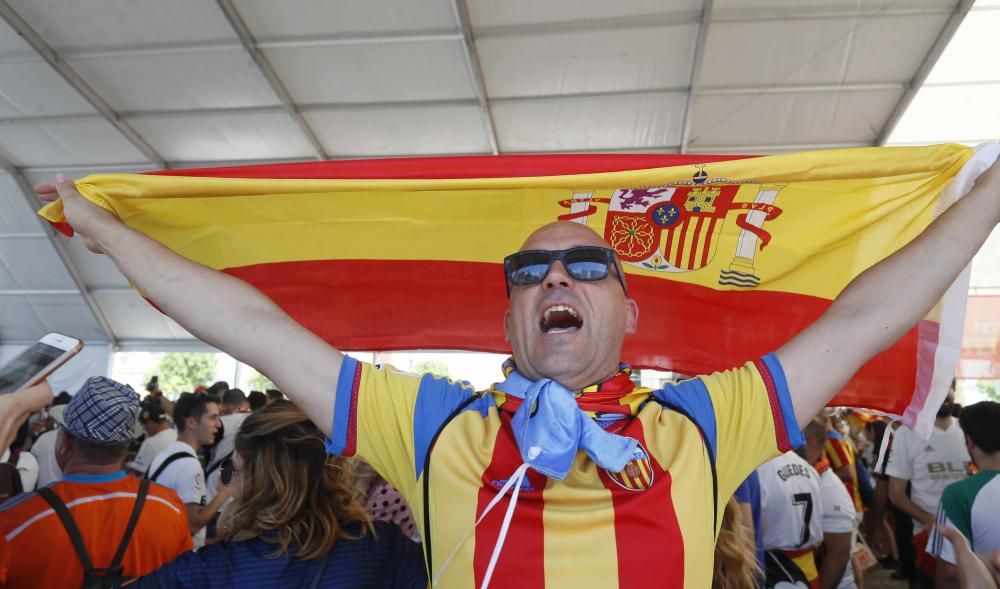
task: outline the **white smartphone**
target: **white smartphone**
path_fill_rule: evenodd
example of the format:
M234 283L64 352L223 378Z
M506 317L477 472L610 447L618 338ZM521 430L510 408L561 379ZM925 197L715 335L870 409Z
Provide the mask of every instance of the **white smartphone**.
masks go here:
M41 382L50 374L82 349L83 345L79 339L57 333L49 333L30 346L10 361L0 368L0 394L10 393Z

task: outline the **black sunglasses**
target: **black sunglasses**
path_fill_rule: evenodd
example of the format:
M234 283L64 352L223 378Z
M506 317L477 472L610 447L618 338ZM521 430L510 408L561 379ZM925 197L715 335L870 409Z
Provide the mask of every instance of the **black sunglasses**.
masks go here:
M228 486L231 482L234 476L239 471L235 467L234 462L232 458L225 458L220 466L220 480L224 485Z
M598 281L606 278L612 267L616 267L616 276L627 296L627 289L621 271L617 266L615 253L611 249L594 246L580 246L561 250L528 250L517 252L506 257L504 263L507 295L509 299L512 286L526 286L540 283L545 279L555 261L561 261L568 274L575 280L586 281Z

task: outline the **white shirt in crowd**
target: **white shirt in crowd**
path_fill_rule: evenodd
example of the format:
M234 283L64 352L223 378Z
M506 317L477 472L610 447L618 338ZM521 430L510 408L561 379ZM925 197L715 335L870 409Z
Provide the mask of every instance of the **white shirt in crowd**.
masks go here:
M203 506L207 504L206 487L202 467L193 448L188 444L180 440L176 440L170 444L153 459L149 470L149 474L151 478L168 457L178 452L182 452L191 456L177 459L171 463L156 477L155 482L174 490L183 503ZM206 532L204 527L193 535L193 545L196 550L204 545Z
M62 479L63 474L56 460L55 451L58 429L54 429L44 433L37 438L31 449L32 455L36 458L38 465L38 480L37 485L40 489Z
M251 413L233 413L219 417L223 425L224 434L223 438L213 449L211 459L208 465L209 472L207 477L208 495L210 501L217 495L222 470L216 465L234 451L235 437L244 421ZM220 514L234 499L230 498L219 507Z
M38 481L39 464L35 457L29 451L21 451L18 455L18 459L15 466L21 480L23 491L31 491L35 489ZM10 457L10 449L5 449L0 457L0 462L6 462Z
M837 534L852 533L852 549L853 549L857 515L853 501L841 479L835 475L831 468L825 468L820 475L820 486L823 509L822 514L822 525L823 533L833 533ZM849 559L837 589L857 589L851 560Z
M970 460L965 444L965 438L957 420L953 420L946 431L934 426L930 439L925 440L905 426L900 426L895 432L885 472L888 476L911 481L911 500L928 513L935 514L945 487L952 483L965 479ZM914 520L914 536L925 529L921 522Z
M177 433L175 429L170 428L160 431L155 435L147 438L143 441L134 459L126 465L139 473L147 473L154 458L177 439Z
M761 465L758 469L760 484L762 540L764 550L796 550L817 546L823 541L823 510L819 476L815 469L794 452L790 451Z

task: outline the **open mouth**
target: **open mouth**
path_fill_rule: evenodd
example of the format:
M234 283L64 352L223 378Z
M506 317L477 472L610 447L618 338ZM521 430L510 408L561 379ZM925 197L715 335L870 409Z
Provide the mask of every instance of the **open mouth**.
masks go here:
M543 333L563 333L577 330L583 327L583 321L578 312L573 308L567 305L559 304L548 307L545 311L540 321L540 327Z

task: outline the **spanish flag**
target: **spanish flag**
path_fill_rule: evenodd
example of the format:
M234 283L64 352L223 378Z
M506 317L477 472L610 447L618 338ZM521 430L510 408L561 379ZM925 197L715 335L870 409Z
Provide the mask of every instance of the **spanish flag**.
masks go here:
M586 224L605 237L621 258L641 311L639 332L626 340L623 360L637 367L697 374L733 367L777 348L817 318L850 280L912 239L973 182L956 182L974 150L954 144L927 147L869 148L758 157L687 155L562 155L430 158L305 163L173 171L141 175L91 175L75 182L81 194L181 255L245 280L263 291L297 320L336 347L349 350L444 349L508 352L501 325L506 306L502 262L538 226L560 219ZM967 284L958 284L929 315L888 350L865 365L832 403L884 411L921 430L928 425L953 374L960 343ZM40 213L69 235L58 202Z

